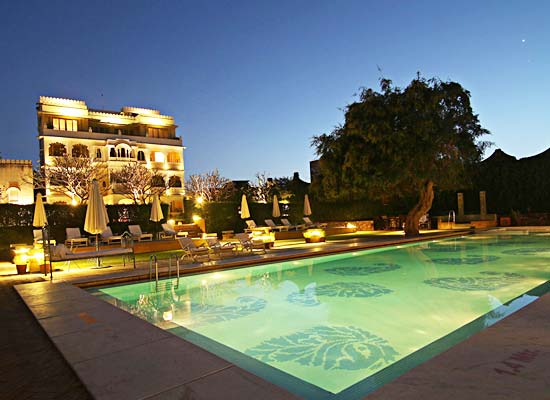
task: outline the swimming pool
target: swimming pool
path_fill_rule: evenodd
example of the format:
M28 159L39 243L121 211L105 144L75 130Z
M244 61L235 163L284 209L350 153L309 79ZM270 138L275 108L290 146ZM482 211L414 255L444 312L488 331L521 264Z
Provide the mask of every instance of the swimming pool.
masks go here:
M489 234L403 245L210 273L163 280L158 284L147 282L95 289L97 293L109 302L203 347L254 373L309 399L352 399L359 398L417 365L529 303L547 290L550 270L550 234L546 232L497 231Z

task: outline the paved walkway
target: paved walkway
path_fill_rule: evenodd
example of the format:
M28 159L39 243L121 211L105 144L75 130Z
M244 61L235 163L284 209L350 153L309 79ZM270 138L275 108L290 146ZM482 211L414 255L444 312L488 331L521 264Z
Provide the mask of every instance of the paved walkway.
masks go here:
M0 398L4 400L13 399L85 399L92 398L52 343L14 289L12 285L41 281L41 277L35 276L19 277L0 277L0 355Z

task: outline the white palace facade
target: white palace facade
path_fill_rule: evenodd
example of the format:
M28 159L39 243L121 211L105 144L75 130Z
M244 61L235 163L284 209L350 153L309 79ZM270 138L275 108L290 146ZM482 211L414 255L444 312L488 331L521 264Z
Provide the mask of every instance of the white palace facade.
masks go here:
M184 192L184 163L182 138L176 135L176 127L173 116L161 115L158 110L132 107L124 107L119 111L96 110L89 108L84 101L41 96L37 105L37 110L41 168L47 168L53 165L55 157L84 156L106 163L109 182L102 182L102 186L111 188L104 197L105 204L129 203L129 199L117 191L117 184L111 181L111 173L122 168L130 162L138 162L161 173L165 179L167 190L160 200L170 204L172 213L182 209ZM71 203L73 199L46 185L46 196L48 203Z

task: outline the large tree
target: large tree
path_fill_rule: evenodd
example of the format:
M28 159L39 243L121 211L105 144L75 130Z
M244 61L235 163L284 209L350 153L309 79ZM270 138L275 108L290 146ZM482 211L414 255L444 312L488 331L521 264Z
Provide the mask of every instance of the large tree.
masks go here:
M434 184L442 189L455 188L468 182L471 169L480 159L489 142L477 140L490 132L482 127L470 104L470 93L456 82L444 82L436 78L426 79L418 75L405 89L395 87L389 79L380 79L380 91L367 88L361 90L359 100L345 107L345 122L330 133L314 137L312 143L321 159L321 187L319 191L330 198L365 198L385 200L392 199L404 202L409 209L405 224L405 235L418 235L419 218L431 209L434 193Z

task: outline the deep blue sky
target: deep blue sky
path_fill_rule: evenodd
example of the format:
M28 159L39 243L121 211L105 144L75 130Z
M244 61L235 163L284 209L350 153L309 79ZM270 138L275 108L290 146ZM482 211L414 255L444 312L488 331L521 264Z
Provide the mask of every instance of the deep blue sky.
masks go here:
M532 156L550 147L550 23L550 1L357 1L115 1L111 2L35 1L3 1L0 10L1 85L0 110L2 143L0 150L3 158L38 160L35 107L39 95L84 99L90 107L119 110L123 105L156 108L176 118L185 147L186 175L217 169L229 179L252 179L257 172L266 172L275 177L290 176L294 170L309 181L309 161L315 158L310 143L312 136L330 131L344 119L341 108L350 102L360 86L376 86L381 73L403 87L420 71L425 76L458 81L471 92L475 112L479 114L482 124L493 133L489 138L500 148L516 157Z

